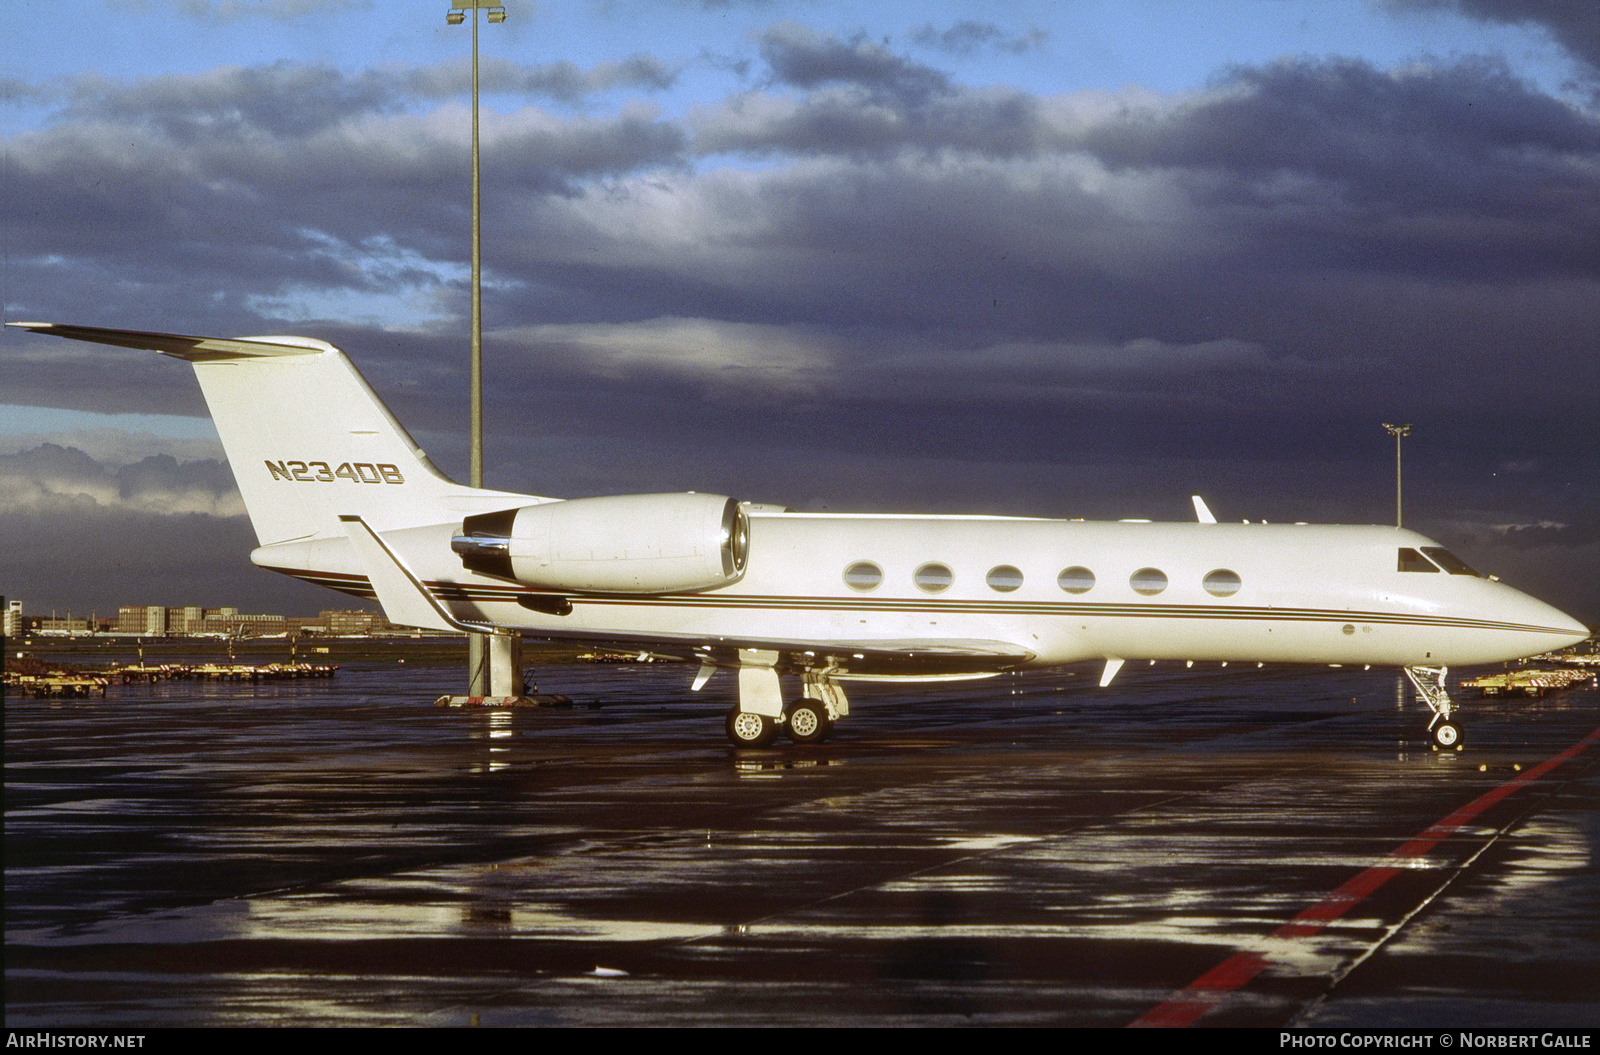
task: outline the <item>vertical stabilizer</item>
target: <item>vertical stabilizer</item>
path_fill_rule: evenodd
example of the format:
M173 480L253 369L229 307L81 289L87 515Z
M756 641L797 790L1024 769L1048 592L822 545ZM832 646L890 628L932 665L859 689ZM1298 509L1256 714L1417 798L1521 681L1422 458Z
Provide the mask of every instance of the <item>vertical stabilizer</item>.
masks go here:
M41 333L93 342L156 350L192 363L261 546L314 538L344 538L340 516L359 516L377 532L456 520L472 513L543 501L532 496L471 489L443 477L340 350L321 340L289 336L215 338L39 323L12 323Z

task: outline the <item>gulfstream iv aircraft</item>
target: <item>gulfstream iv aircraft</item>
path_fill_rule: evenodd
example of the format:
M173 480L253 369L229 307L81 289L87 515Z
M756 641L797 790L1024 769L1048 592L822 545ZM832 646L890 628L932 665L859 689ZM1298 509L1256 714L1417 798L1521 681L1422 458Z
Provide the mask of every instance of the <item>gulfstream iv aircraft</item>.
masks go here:
M1445 684L1446 667L1517 659L1584 640L1587 628L1550 606L1476 572L1434 541L1399 527L1219 524L1196 497L1197 523L1089 522L1006 517L806 514L711 494L650 494L563 500L460 486L438 472L340 350L320 340L288 336L222 339L38 323L10 323L42 334L158 351L193 364L259 540L250 560L261 567L380 602L390 621L414 627L617 643L699 661L696 690L720 667L738 671L739 702L727 716L727 734L736 745L763 746L781 731L797 742L822 740L850 709L841 682L956 679L1094 660L1103 662L1102 687L1132 659L1389 665L1403 668L1432 712L1431 735L1438 746L1456 746L1461 734ZM798 675L800 695L785 701L779 674Z

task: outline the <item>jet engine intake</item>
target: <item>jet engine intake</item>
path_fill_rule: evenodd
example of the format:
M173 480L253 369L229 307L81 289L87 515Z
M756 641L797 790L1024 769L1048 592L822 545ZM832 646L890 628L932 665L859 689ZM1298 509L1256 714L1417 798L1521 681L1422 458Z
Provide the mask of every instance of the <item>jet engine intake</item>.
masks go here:
M653 594L711 589L736 582L744 573L749 549L749 518L736 500L723 496L688 493L615 496L566 500L466 517L452 545L467 570L540 588L566 592Z

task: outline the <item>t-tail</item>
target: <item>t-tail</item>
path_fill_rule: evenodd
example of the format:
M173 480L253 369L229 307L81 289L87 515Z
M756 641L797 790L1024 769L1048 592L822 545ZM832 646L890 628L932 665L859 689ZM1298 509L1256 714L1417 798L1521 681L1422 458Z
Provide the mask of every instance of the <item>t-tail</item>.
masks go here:
M549 501L533 496L469 488L441 474L340 350L326 341L296 336L216 338L33 322L7 324L39 333L90 342L153 350L192 363L261 547L251 557L256 564L292 572L349 568L345 521L356 516L377 532L461 522L468 515Z

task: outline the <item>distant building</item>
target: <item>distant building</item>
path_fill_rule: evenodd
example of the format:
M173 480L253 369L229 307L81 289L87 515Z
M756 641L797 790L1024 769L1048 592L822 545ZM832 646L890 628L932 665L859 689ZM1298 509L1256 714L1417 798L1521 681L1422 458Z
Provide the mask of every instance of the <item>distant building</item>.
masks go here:
M327 610L322 612L319 618L327 626L327 633L333 636L349 636L364 635L383 630L389 629L389 624L378 614L360 610Z
M200 607L120 606L114 623L107 622L105 628L119 634L150 637L217 636L269 637L281 635L324 634L336 636L354 636L392 632L395 628L380 614L362 610L324 611L317 617L287 617L279 615L241 613L237 607L204 608ZM12 602L6 619L20 618L21 602ZM73 628L80 630L86 625L84 620L75 620Z
M203 621L203 633L242 634L246 636L271 636L285 633L286 621L282 615L262 614L240 614L236 608L206 609Z
M41 617L38 621L38 629L41 633L52 634L71 634L88 632L93 629L90 620L84 618L60 617L53 615L49 617Z
M22 601L14 599L8 602L3 614L3 635L8 638L18 636L22 629Z
M145 636L161 637L167 635L167 609L160 606L119 606L116 627L116 632L120 634L137 634Z

